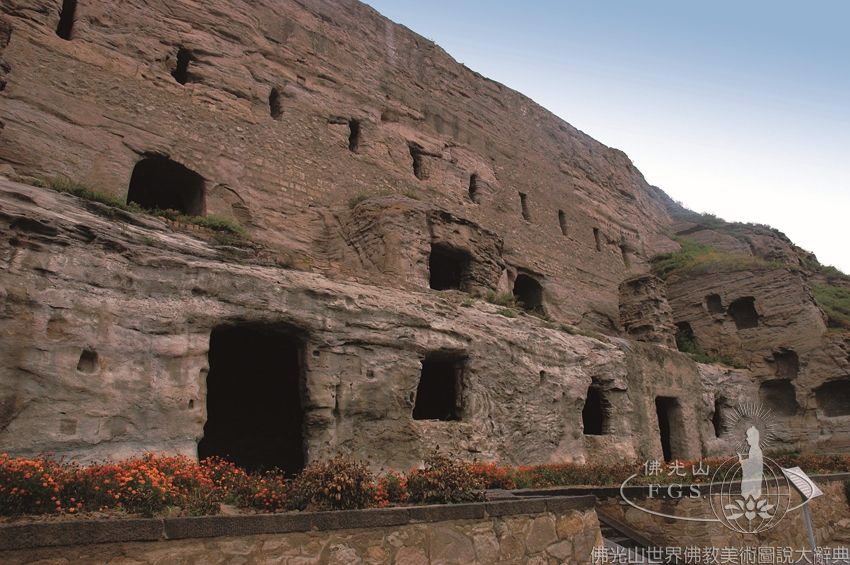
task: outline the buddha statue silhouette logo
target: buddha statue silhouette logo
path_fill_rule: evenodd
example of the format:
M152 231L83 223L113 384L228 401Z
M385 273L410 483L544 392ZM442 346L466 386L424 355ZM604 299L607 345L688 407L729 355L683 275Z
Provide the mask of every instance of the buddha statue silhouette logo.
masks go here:
M722 463L715 471L709 492L712 509L717 519L727 527L740 533L752 534L767 530L777 524L787 512L791 503L791 493L780 466L764 455L763 449L773 436L773 429L769 412L756 405L740 405L732 419L733 428L745 428L744 439L738 446L737 458L731 458Z

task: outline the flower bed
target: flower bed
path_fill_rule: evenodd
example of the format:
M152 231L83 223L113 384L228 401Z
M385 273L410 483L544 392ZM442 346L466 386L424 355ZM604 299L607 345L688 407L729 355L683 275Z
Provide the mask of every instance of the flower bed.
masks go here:
M375 476L363 463L342 457L312 464L294 479L288 480L279 472L248 474L229 462L214 458L197 462L187 458L149 454L128 460L84 466L43 457L28 459L0 455L0 516L15 516L41 514L77 514L84 512L116 510L150 516L158 514L207 515L219 513L223 504L250 512L278 512L288 510L332 510L378 507L403 504L459 503L483 500L483 489L505 489L587 485L615 487L634 474L633 484L683 481L670 464L662 464L659 474L649 477L642 474L642 465L557 464L517 467L480 463L459 463L437 453L429 457L424 467L404 474L391 471ZM800 466L811 474L850 472L850 455L806 455L786 454L773 457L783 467ZM723 459L707 459L702 462L716 468ZM682 462L687 468L694 462Z

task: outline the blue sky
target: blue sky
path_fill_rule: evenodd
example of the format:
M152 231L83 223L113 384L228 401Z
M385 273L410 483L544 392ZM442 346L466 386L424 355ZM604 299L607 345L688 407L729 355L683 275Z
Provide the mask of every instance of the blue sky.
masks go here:
M728 220L767 223L785 232L794 242L816 253L821 262L850 272L850 128L850 1L737 1L583 0L510 2L495 0L365 0L382 14L439 44L458 61L483 74L525 94L581 130L608 145L624 150L651 182L696 211L714 213Z

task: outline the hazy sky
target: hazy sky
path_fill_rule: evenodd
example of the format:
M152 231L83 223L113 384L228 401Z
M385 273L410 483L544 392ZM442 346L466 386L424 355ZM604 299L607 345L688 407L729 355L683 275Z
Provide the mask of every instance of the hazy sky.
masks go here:
M816 253L820 261L850 272L850 128L850 2L759 0L734 1L582 0L512 2L495 0L365 0L389 18L436 42L456 59L484 75L525 94L581 130L608 145L624 150L651 183L694 210L714 213L728 220L767 223L785 232L794 242Z

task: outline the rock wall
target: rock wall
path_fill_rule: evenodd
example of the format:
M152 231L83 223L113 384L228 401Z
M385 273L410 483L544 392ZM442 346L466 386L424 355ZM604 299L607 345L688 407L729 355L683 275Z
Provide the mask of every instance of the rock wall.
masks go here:
M0 549L0 559L7 564L44 563L101 563L123 561L154 564L179 562L194 563L210 561L344 565L364 563L379 564L487 564L508 563L549 564L590 564L592 548L602 543L599 524L591 503L576 504L565 498L517 501L417 508L399 508L314 514L316 529L300 527L310 522L311 516L292 515L195 518L191 525L184 519L166 520L164 528L169 541L132 542L140 537L128 529L122 532L118 521L92 535L91 523L37 524L42 540L51 532L68 539L76 531L75 545L60 547L38 547L36 543L26 549ZM0 545L21 547L34 540L25 535L16 540L4 539L6 533L0 525ZM163 526L154 520L135 520L136 528L154 533ZM117 531L117 535L104 534L106 530Z

